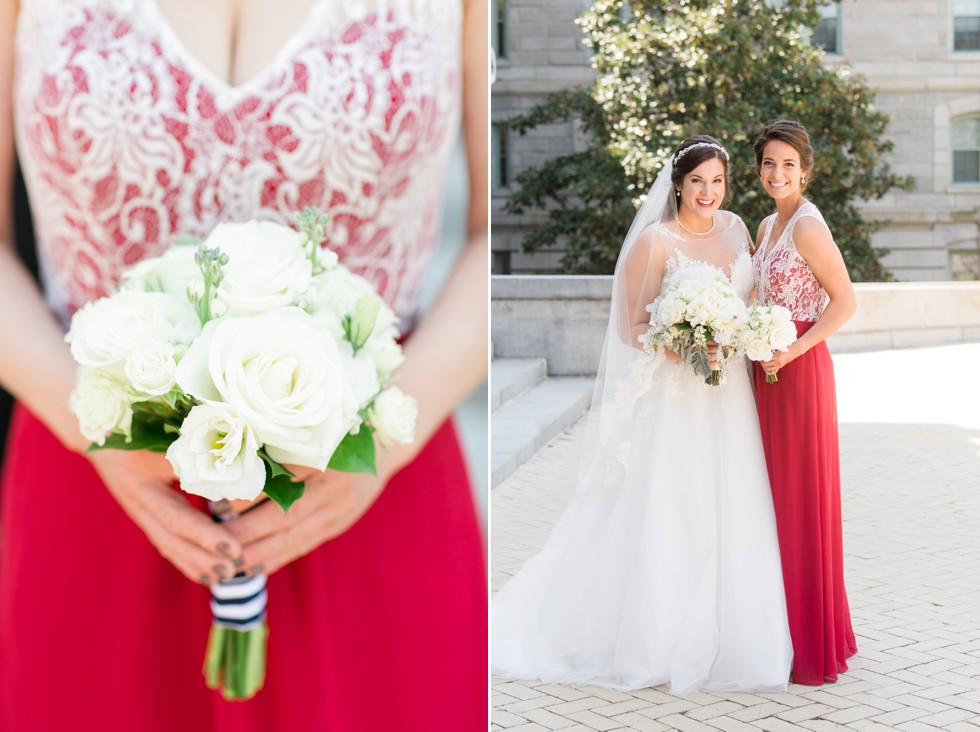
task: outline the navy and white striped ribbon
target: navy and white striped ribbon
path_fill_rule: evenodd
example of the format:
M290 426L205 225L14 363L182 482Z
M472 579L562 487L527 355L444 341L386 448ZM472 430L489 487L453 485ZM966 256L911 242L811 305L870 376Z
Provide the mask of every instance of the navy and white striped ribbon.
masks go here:
M210 605L216 624L239 631L247 631L260 625L265 620L267 600L266 577L263 573L253 577L242 576L220 581L211 585L212 599Z

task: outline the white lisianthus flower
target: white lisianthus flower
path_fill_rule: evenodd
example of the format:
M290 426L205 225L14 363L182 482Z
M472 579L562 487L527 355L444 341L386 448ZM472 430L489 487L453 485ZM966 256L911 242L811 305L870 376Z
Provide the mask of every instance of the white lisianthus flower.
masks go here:
M186 301L188 288L203 292L203 276L195 260L196 246L182 244L171 247L159 257L145 258L126 271L122 284L122 289L152 292L162 292Z
M406 445L414 441L418 407L415 399L406 395L397 387L389 387L378 396L368 411L368 419L376 434L382 449L396 442Z
M182 489L189 493L202 496L212 501L241 499L252 500L260 494L265 484L265 466L258 454L259 446L256 437L243 418L233 414L225 404L202 404L193 407L182 423L179 437L168 448L166 455L180 481Z
M311 301L311 312L316 320L325 324L331 334L343 335L343 318L355 316L359 302L365 297L377 301L373 303L377 308L374 329L371 336L380 335L388 337L393 333L397 334L396 326L399 321L394 313L375 291L374 286L366 279L354 274L347 267L339 266L314 277Z
M117 429L130 436L133 413L132 405L124 384L101 370L83 367L79 369L77 384L70 397L69 404L71 410L78 419L81 433L87 440L104 446L107 433Z
M124 372L133 389L144 394L155 396L161 396L169 392L175 385L176 360L174 346L166 341L145 340L130 352L125 363Z
M376 365L379 372L386 378L399 366L403 363L405 359L401 347L397 341L397 330L392 327L388 335L376 330L369 339L362 350L370 356Z
M372 357L363 348L355 355L350 343L343 341L337 344L343 365L354 392L357 403L359 408L368 404L381 390L377 367Z
M216 293L217 312L233 316L242 316L267 312L271 310L300 303L309 287L312 275L312 265L300 241L299 233L285 226L265 221L252 221L245 223L227 223L216 226L203 244L206 248L217 248L228 255L228 263L221 268L223 277Z
M200 329L199 321L190 303L161 292L146 292L123 290L110 297L100 299L87 304L74 315L66 340L71 344L71 352L76 361L85 366L98 368L120 363L126 360L131 352L145 339L184 343L189 343Z
M318 328L312 318L300 308L283 308L247 318L228 317L209 322L178 365L176 379L183 392L203 401L225 402L252 427L258 440L275 461L324 470L337 446L350 429L358 423L358 403L336 343Z

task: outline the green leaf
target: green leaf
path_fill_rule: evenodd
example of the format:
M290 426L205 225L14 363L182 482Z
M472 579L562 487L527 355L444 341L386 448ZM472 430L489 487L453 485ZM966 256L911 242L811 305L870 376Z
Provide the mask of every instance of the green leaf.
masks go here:
M294 482L288 477L284 475L273 476L267 475L264 491L269 497L273 501L282 508L284 512L287 512L291 505L303 495L305 488L305 482Z
M347 434L333 454L328 465L330 469L342 472L376 475L375 456L375 445L372 431L366 425L362 425L356 434Z
M267 476L272 477L286 476L291 478L295 475L277 461L270 457L263 446L258 452L259 457L266 463L267 469Z
M167 431L168 424L151 415L134 411L131 439L127 439L124 435L116 433L110 434L106 439L104 445L92 444L85 452L92 452L103 449L146 450L153 452L165 453L169 447L177 438L177 434Z

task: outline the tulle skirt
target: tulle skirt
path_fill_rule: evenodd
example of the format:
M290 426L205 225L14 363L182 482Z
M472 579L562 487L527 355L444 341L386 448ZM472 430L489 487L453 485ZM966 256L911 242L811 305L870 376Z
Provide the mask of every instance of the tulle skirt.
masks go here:
M662 365L653 389L638 398L629 442L611 448L618 456L613 471L585 470L586 475L608 475L603 483L583 485L543 547L491 601L491 662L494 673L509 677L598 684L622 690L669 683L674 694L704 689L785 689L792 657L773 511L748 370L743 360L730 363L722 386L708 386L686 366Z
M767 384L761 366L755 365L756 398L774 504L794 654L792 679L795 683L815 685L836 680L839 673L847 670L846 660L857 652L844 583L840 470L836 395L833 364L826 343L821 343L780 370L776 384ZM814 323L796 321L798 336L806 332Z
M16 409L4 473L2 555L0 559L0 729L21 732L96 730L103 732L269 732L275 730L332 730L347 732L483 732L487 725L486 585L482 543L465 468L451 422L443 426L415 460L392 479L371 510L348 532L270 576L268 670L265 686L250 702L226 702L205 687L201 669L211 619L208 590L185 579L156 550L121 510L85 459L69 452L24 408Z

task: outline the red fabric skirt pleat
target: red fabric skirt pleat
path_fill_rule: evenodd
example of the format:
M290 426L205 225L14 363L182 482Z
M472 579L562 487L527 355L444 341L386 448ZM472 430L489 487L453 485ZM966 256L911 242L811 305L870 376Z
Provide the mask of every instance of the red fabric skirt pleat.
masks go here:
M444 424L414 462L395 475L373 507L353 528L270 577L268 671L265 687L249 702L228 703L205 687L201 670L210 622L208 590L185 579L161 556L118 506L85 459L69 452L27 410L15 409L3 481L3 530L0 554L0 729L22 732L98 730L102 732L252 732L276 730L331 730L347 732L454 732L487 729L487 605L484 551L467 474L452 423Z
M838 427L833 364L826 343L821 343L779 371L777 384L767 384L760 364L754 366L756 398L774 505L794 655L792 682L815 685L837 680L838 674L847 670L846 660L856 653L857 647L852 628L844 581ZM798 335L802 335L813 323L796 321Z

